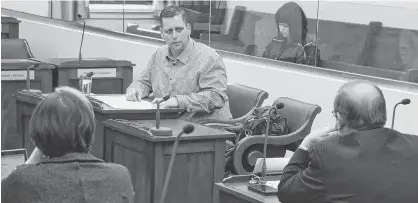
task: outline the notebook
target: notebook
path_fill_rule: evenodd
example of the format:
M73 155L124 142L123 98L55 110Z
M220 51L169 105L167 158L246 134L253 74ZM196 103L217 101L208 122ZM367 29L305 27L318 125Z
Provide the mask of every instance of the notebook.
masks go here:
M12 150L2 150L1 153L1 173L2 179L8 176L16 167L25 163L27 159L27 153L26 149L14 149Z
M155 105L148 101L143 100L139 101L141 102L127 101L125 95L93 95L92 98L99 100L104 103L116 109L134 110L149 109L156 109L156 105Z

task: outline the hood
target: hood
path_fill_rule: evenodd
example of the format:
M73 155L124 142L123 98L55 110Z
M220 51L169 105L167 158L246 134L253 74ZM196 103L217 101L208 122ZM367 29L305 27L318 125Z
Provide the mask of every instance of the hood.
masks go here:
M279 33L280 31L278 24L279 26L279 23L285 23L289 25L289 34L290 38L293 42L302 44L302 18L301 7L297 4L294 2L287 2L289 3L285 3L282 7L280 7L276 13L275 18L278 31Z

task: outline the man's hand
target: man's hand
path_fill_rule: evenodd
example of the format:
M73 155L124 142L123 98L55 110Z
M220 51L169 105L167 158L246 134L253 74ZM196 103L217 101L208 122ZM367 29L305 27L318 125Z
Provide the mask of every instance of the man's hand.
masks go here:
M166 101L162 102L160 101L163 101L163 98L156 98L151 102L155 104L157 104L155 103L161 102L160 104L160 108L174 108L179 107L178 101L176 97L172 97L170 98Z
M130 101L141 101L142 97L142 92L140 90L133 88L128 88L126 92L126 96L125 94L127 100Z
M331 137L335 136L339 134L335 127L325 127L325 128L312 132L306 136L300 145L309 149L316 143L320 142L330 137Z

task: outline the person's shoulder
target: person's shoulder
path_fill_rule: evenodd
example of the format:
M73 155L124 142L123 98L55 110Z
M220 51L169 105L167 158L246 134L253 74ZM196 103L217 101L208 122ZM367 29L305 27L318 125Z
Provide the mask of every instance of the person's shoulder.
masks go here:
M1 181L4 182L2 181L10 182L18 182L22 181L26 179L34 179L42 171L37 165L33 164L24 164L17 166L6 178Z
M200 42L196 42L195 40L195 46L196 50L198 50L202 56L203 57L207 57L217 59L221 59L221 57L217 50L207 45Z
M124 166L120 164L112 163L100 163L102 164L109 169L110 169L117 172L129 172L128 169Z
M154 60L158 58L165 57L166 53L167 55L168 45L164 45L159 47L153 52L151 59Z
M418 148L415 146L418 146L418 135L408 134L403 133L396 131L394 131L395 136L396 135L398 142L406 147L408 147L418 152ZM393 130L388 129L388 130L393 131Z

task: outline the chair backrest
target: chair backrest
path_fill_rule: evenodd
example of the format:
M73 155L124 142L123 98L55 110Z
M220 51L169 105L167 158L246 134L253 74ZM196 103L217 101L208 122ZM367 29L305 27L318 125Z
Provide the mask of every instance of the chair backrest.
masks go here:
M28 43L25 39L2 39L1 42L1 58L4 59L24 59L33 58L33 56L30 50Z
M249 112L254 108L259 108L267 97L268 99L268 93L262 90L250 87L243 85L233 83L229 83L227 89L227 95L229 99L230 108L231 112L233 118L239 118L245 115Z
M408 74L408 79L406 79L410 82L413 82L418 83L418 69L410 69L409 71L408 69L407 76Z
M310 132L312 124L316 115L320 113L322 110L320 106L313 104L311 104L285 97L281 97L276 99L273 105L282 102L284 105L284 107L278 111L287 119L291 129L291 132L294 132L298 130L308 121L307 126L301 132Z

